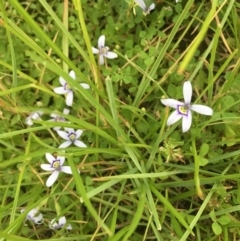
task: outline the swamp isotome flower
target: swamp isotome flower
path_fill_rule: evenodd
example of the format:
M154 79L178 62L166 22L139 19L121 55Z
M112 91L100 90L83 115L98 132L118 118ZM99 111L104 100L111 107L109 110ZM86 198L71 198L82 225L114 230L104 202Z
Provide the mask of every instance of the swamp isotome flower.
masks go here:
M71 170L70 166L63 166L64 160L65 162L65 157L63 156L59 156L55 157L51 154L50 153L46 153L45 155L47 160L49 163L50 164L41 164L41 168L46 171L51 171L52 173L49 177L46 183L46 186L49 187L53 185L53 184L57 179L60 172L63 172L68 174L72 174L72 170Z
M146 5L144 1L145 0L135 0L135 1L142 9L144 14L146 15L150 13L150 11L151 11L155 8L155 4L153 2L148 8Z
M28 213L25 220L28 220L34 222L36 224L42 224L43 222L43 216L40 212L39 214L39 210L36 208L35 208L30 211ZM21 208L21 213L25 212L25 208L23 208L22 210Z
M43 111L35 111L37 112L32 112L26 119L25 123L30 126L34 125L33 124L33 120L40 120L41 118L42 113L43 115Z
M68 106L72 106L73 100L73 91L70 86L64 79L64 78L60 76L59 79L60 84L61 82L62 87L60 87L54 88L54 92L58 94L65 94L66 96L66 105ZM70 77L75 80L76 78L75 72L72 69L69 74ZM91 87L87 84L83 83L79 84L85 89L89 89Z
M74 131L74 129L72 128L66 128L65 127L66 131L57 131L57 132L62 138L66 140L66 141L59 146L59 148L65 148L69 146L73 143L75 145L79 147L83 147L83 148L87 147L83 142L78 140L78 138L82 135L83 131L81 130Z
M49 116L54 117L48 121L57 122L66 122L66 119L63 117L55 113L53 113ZM63 113L63 114L68 115L70 111L69 109L64 108ZM62 128L60 127L54 127L53 129L56 131L60 130Z
M178 121L178 120L182 118L182 131L184 132L188 131L191 126L192 120L192 115L191 111L194 111L199 113L202 114L211 116L213 114L213 110L209 107L202 105L195 104L191 104L192 92L192 86L190 81L186 81L183 86L183 89L184 103L174 99L162 99L161 101L164 105L169 106L176 109L169 117L167 121L167 125L171 125Z
M98 49L93 47L92 46L92 50L94 54L98 54L99 56L99 65L103 65L104 63L104 58L106 58L113 59L118 57L118 55L116 53L112 52L109 51L109 47L105 46L105 36L103 35L101 35L98 40Z
M57 222L56 219L56 218L50 221L49 226L51 229L61 229L66 223L66 219L64 215L63 217L60 217ZM69 223L66 227L66 229L71 230L72 230L72 227Z

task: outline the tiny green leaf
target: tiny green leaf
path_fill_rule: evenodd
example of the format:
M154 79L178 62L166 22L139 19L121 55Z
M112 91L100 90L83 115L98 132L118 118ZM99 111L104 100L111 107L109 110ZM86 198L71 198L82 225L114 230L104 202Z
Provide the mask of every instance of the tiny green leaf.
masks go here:
M199 156L199 164L200 166L204 166L208 164L208 159L207 159L203 157Z
M216 220L222 225L226 225L230 223L231 221L232 220L228 217L230 216L224 215L222 216L218 219Z
M215 234L216 235L220 235L222 233L222 229L220 225L219 225L216 221L212 223L212 229Z
M209 151L209 145L205 143L204 142L201 146L199 155L202 157L204 157Z

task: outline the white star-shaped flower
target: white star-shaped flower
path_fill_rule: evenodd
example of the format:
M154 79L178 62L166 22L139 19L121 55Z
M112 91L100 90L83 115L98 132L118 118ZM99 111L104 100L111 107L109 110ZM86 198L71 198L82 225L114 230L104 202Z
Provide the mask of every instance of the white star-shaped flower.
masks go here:
M64 215L63 217L60 217L57 222L56 219L56 218L50 221L49 226L51 229L56 229L54 230L59 229L61 229L66 223L66 219ZM66 229L71 230L72 230L72 227L69 223L66 227Z
M98 54L99 56L99 65L103 65L104 63L104 58L106 58L113 59L118 57L118 55L116 53L112 52L109 51L109 47L105 46L105 36L103 35L101 35L98 40L98 49L94 47L92 47L92 50L94 54Z
M66 122L66 119L63 117L55 113L52 113L50 116L53 118L48 121L57 122ZM69 109L64 108L63 113L63 114L68 115L70 111ZM56 131L60 130L62 128L60 127L54 127L53 129Z
M164 105L169 106L176 109L169 117L167 121L167 125L171 125L173 124L182 118L182 131L185 132L189 130L191 126L192 122L192 115L191 111L194 111L204 115L209 115L210 117L213 113L213 111L210 107L203 105L195 104L191 104L192 92L192 86L190 81L186 81L183 86L183 90L184 102L181 102L177 100L173 99L162 99L161 101Z
M36 224L42 224L43 222L43 216L40 212L39 214L39 210L36 208L35 208L30 211L28 213L25 220L28 220L35 223ZM21 213L25 212L25 208L23 208L22 210L21 208Z
M50 163L48 164L41 164L41 167L43 170L52 172L52 173L49 177L46 183L47 188L48 187L52 186L57 179L59 175L60 172L63 172L68 174L72 174L72 170L71 170L70 166L63 166L65 159L65 157L63 156L59 156L55 157L51 154L50 153L46 153L45 155L47 160Z
M144 1L145 0L135 0L135 1L142 9L144 14L146 15L150 13L150 11L151 11L155 8L155 4L153 2L148 8L146 5Z
M26 119L25 123L30 126L34 125L33 124L33 120L41 120L41 116L43 113L43 111L35 111L37 112L32 112Z
M64 78L60 76L59 81L62 86L60 87L54 88L54 92L58 94L65 94L66 96L66 105L68 106L72 106L73 100L73 95L74 95L73 91L70 86L64 79ZM69 74L70 77L75 80L76 78L75 72L72 69ZM79 84L85 89L89 89L91 87L87 84L83 83Z
M78 138L82 135L83 131L81 130L74 131L74 129L72 128L66 128L65 127L66 131L57 131L57 132L62 138L66 140L66 141L59 146L59 148L65 148L71 145L72 144L76 145L76 146L84 148L87 147L83 142L78 140Z

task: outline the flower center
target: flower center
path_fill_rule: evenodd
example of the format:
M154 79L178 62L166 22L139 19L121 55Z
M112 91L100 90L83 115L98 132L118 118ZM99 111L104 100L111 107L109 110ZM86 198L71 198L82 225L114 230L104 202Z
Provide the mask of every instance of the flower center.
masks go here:
M188 111L189 107L185 105L186 106L178 106L178 112L183 115L187 115L188 113Z
M58 224L53 228L57 229L61 229L64 225L65 224Z
M32 217L31 215L27 215L27 218L26 219L30 221L34 221L34 216Z
M76 134L72 133L70 133L69 136L68 136L71 141L74 141L76 138Z
M56 116L55 121L58 122L65 122L66 121L65 118L64 118L60 116Z
M56 159L56 160L53 161L52 166L54 168L56 169L54 170L60 171L61 169L60 161Z
M107 47L101 47L99 51L99 54L104 55L106 55L108 52L109 48Z
M149 8L150 7L146 7L144 10L145 14L149 14L150 13Z
M67 83L65 83L64 88L64 90L71 90L70 85Z

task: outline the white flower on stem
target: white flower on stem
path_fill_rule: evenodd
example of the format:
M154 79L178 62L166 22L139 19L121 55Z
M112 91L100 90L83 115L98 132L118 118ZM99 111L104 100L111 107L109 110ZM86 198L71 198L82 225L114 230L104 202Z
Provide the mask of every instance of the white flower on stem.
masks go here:
M194 111L201 114L210 116L213 114L213 110L209 107L204 105L192 104L191 105L192 91L192 86L190 81L186 81L183 86L183 90L184 102L181 102L177 100L173 99L162 99L161 101L164 105L169 106L176 109L169 117L167 121L167 125L171 125L173 124L182 118L182 131L185 132L189 130L191 126L192 120L192 115L191 111Z
M36 208L35 208L30 211L28 213L25 220L28 220L35 223L36 224L42 224L43 222L43 216L40 212L39 214L39 210ZM25 208L23 208L22 210L21 208L21 213L25 212Z
M59 135L61 137L66 140L66 141L59 146L59 148L65 148L71 145L72 143L77 146L80 147L84 148L87 147L83 142L78 140L78 138L82 135L83 131L81 130L74 131L74 129L72 128L66 128L65 127L66 131L57 131L57 132Z
M150 11L151 11L155 8L155 4L153 2L148 8L146 5L144 1L145 0L135 0L135 1L142 9L144 14L146 15L150 13Z
M66 95L66 105L68 106L72 106L74 93L69 84L65 81L63 77L60 76L59 79L59 81L62 86L60 87L54 88L54 92L58 94L62 94ZM70 77L75 80L76 78L75 72L72 69L69 74ZM83 83L79 84L85 89L89 89L91 87L87 84Z
M47 188L48 187L52 186L57 179L59 175L60 172L63 172L68 174L72 174L72 170L71 170L70 166L63 166L65 159L65 157L63 156L56 156L56 157L49 153L47 153L45 154L47 161L50 163L48 164L41 164L41 167L43 170L52 172L52 173L49 177L46 183Z
M53 118L48 121L57 122L66 122L66 119L63 117L55 113L52 113L50 116ZM70 111L69 109L64 108L63 113L63 114L68 115ZM56 131L60 130L62 128L60 127L54 127L53 129Z
M56 219L56 218L50 221L49 226L51 229L56 229L54 230L59 229L61 229L66 223L66 219L64 215L63 217L60 217L57 222ZM67 228L65 229L72 230L72 228L71 224L69 224L65 227Z
M112 52L109 51L109 47L105 46L105 36L103 35L101 35L98 40L98 49L93 47L92 46L92 50L94 54L98 54L99 58L99 65L103 65L104 63L104 58L106 58L113 59L118 57L118 55L116 53Z
M37 112L32 112L26 119L25 123L30 126L34 125L33 124L33 120L41 120L41 116L43 113L43 111L35 111Z

